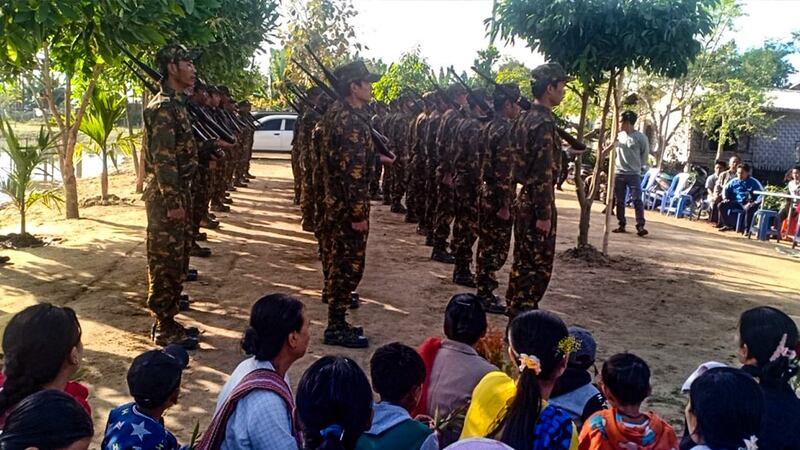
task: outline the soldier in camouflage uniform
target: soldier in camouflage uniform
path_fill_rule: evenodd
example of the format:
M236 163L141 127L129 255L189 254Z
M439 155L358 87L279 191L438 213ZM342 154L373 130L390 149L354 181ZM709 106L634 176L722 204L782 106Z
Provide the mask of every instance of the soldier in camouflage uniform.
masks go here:
M425 188L427 151L426 147L429 121L430 116L435 107L433 93L426 93L423 97L423 111L417 115L411 128L409 138L410 146L406 203L407 213L405 222L410 223L419 223L425 214ZM423 235L427 234L421 224L417 229L418 233Z
M161 90L150 102L144 112L144 123L145 131L143 148L145 165L146 185L143 197L147 214L148 306L156 317L151 336L156 345L178 344L190 349L198 348L198 329L186 328L174 320L179 308L179 298L185 277L184 256L190 245L187 241L187 229L191 231L191 221L187 214L191 206L190 185L196 171L197 151L186 106L187 99L185 91L194 85L195 73L191 53L181 46L172 44L163 48L156 54L156 62L164 78Z
M536 309L547 289L551 277L555 253L557 220L554 188L560 168L560 140L556 133L556 126L552 108L560 104L564 96L565 86L570 79L558 63L539 65L532 72L532 85L535 101L531 109L519 117L512 128L510 139L513 157L512 174L514 181L522 186L515 203L514 237L515 241L512 267L507 295L509 303L508 313L511 318L528 309Z
M364 271L369 222L370 199L369 185L374 169L372 165L374 148L371 138L369 120L363 108L372 99L372 83L378 80L381 76L369 72L361 60L338 67L334 72L340 84L335 86L341 98L329 107L322 119L323 137L325 196L325 210L323 234L329 245L327 292L329 296L328 325L324 333L324 344L355 348L368 347L368 340L360 329L349 324L346 320L346 312L351 299L351 293L356 290Z
M206 240L206 234L199 231L203 219L207 217L209 204L211 175L210 166L212 160L216 160L216 154L219 144L214 140L208 140L204 142L198 140L196 144L198 151L198 164L196 174L192 184L192 201L191 216L193 237L191 256L210 256L211 250L200 246L196 242ZM205 105L207 98L207 87L197 82L194 87L192 96L189 100L194 106L199 108ZM194 126L202 126L200 123Z
M315 227L316 208L313 179L314 175L312 144L313 131L321 117L312 107L307 105L301 117L296 121L298 130L294 137L293 152L296 145L299 152L303 182L301 190L301 202L302 228L306 231L314 231ZM321 88L315 86L307 91L308 100L317 105L322 94Z
M247 183L249 179L254 178L249 172L250 168L250 161L252 157L252 149L254 141L254 134L256 127L254 123L252 122L250 113L252 105L248 100L243 100L238 103L239 118L246 126L244 133L246 141L242 155L242 159L240 165L239 175L243 183Z
M370 183L370 191L371 199L380 201L383 198L381 194L380 184L383 171L383 166L376 152L373 163L375 170L375 175ZM374 110L377 113L372 117L373 127L384 135L386 135L384 123L388 113L386 104L382 102L375 102Z
M406 214L407 210L402 201L407 189L407 171L410 149L409 151L410 143L409 139L413 116L414 102L410 96L405 94L400 97L398 104L399 111L394 117L389 138L396 156L396 160L388 170L392 173L391 200L391 212L399 214Z
M390 103L386 117L381 122L381 131L389 140L391 149L396 155L398 151L397 147L398 143L393 139L395 122L400 113L400 99L395 99ZM395 171L393 167L387 167L383 170L382 191L383 198L381 203L388 206L392 203L393 190L395 184L394 177Z
M481 160L481 186L479 196L479 237L476 255L476 273L477 295L482 298L486 311L493 313L504 313L506 309L493 292L499 285L495 273L502 268L507 259L511 239L512 223L511 208L516 191L511 175L511 165L512 161L509 142L509 132L521 109L518 103L520 92L517 84L509 83L495 89L493 96L495 112L494 118L488 125L480 141L485 146Z
M472 249L477 238L478 220L478 191L480 179L480 156L482 147L480 140L483 130L486 116L492 112L481 109L481 105L488 106L488 96L485 90L477 88L468 98L469 109L459 124L452 145L452 152L454 175L454 214L452 246L455 263L453 275L453 283L469 287L475 287L474 277L471 271L473 253Z
M442 117L436 136L437 159L438 163L436 171L437 196L433 235L433 247L431 259L443 263L453 264L456 260L447 250L447 241L450 234L450 227L454 217L455 189L454 178L455 174L454 163L454 141L459 123L465 116L464 108L467 104L466 91L460 85L453 85L448 90L447 94L451 100L449 108Z
M424 171L425 169L424 206L424 213L420 221L418 231L425 232L426 237L425 246L434 246L434 226L437 201L438 183L436 177L436 170L438 166L438 149L436 145L436 136L441 120L442 115L447 111L446 101L436 94L434 98L435 106L429 117L426 133L425 140L426 157Z
M211 197L210 210L216 212L230 212L230 207L225 203L231 203L230 199L226 198L227 183L225 178L227 171L227 167L235 150L235 144L227 144L224 149L224 156L213 165L212 170ZM219 89L215 86L208 86L209 97L208 112L211 118L220 125L231 131L223 119L220 106L222 99Z

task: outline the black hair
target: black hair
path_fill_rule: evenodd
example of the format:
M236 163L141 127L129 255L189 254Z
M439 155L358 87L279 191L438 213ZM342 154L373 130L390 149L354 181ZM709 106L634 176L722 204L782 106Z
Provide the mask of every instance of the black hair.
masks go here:
M628 123L634 126L638 119L638 115L633 111L629 110L625 110L621 115L622 121Z
M444 332L448 339L466 344L472 346L476 344L484 335L487 329L487 316L480 298L476 295L470 293L456 294L451 298L445 309Z
M541 410L543 400L539 384L539 379L553 379L557 368L567 355L559 347L559 343L569 336L567 327L561 319L553 313L542 310L534 310L523 313L514 318L509 327L510 343L516 355L526 354L538 358L541 370L538 375L533 369L526 369L522 371L518 380L516 394L508 407L504 416L495 426L489 436L499 440L516 449L532 449L536 438L534 432ZM515 366L521 364L518 360L513 362Z
M759 306L743 312L739 321L739 343L740 347L747 345L747 357L756 359L758 372L754 374L764 386L778 386L787 383L798 371L787 356L780 356L771 361L784 335L786 336L785 347L792 350L796 349L798 345L798 327L788 315L776 308L767 306Z
M395 342L383 346L377 349L370 360L370 373L374 391L380 395L382 401L387 401L397 403L401 402L405 396L415 388L423 384L426 376L426 371L424 362L416 350L406 345Z
M350 96L352 92L351 89L352 84L360 85L364 80L354 80L350 82L339 82L336 87L336 91L339 96L343 98Z
M0 392L0 415L26 397L41 389L56 378L73 348L80 344L81 336L81 327L73 309L66 307L60 307L47 303L41 303L27 308L13 316L8 323L3 334L2 346L4 357L4 372L6 379L3 388Z
M555 80L547 78L545 79L532 80L531 83L532 94L534 98L539 99L547 92L548 87L553 86L558 86L558 83L565 81L563 80Z
M365 374L355 361L343 356L324 356L311 365L306 371L299 382L296 399L297 413L303 429L306 449L343 450L353 450L360 436L370 428L371 423L373 397L369 382Z
M29 396L23 400L11 411L6 420L0 439L0 450L17 450L33 447L43 450L56 450L68 447L77 441L92 437L94 433L92 419L85 409L70 395L62 391L49 389L40 391Z
M692 383L690 391L690 408L697 420L697 426L705 444L712 449L723 449L742 448L744 440L749 439L760 431L765 407L763 395L756 381L748 374L738 369L726 367L709 369Z
M642 358L630 353L619 353L609 358L603 365L601 373L602 382L622 405L639 405L647 398L650 392L650 368Z
M800 171L800 165L795 165L792 169L792 170L796 170Z
M751 172L752 168L750 164L744 163L740 165L739 168L746 172Z
M727 162L723 160L718 160L716 161L715 162L715 166L718 165L724 168L728 167L727 166Z
M270 361L279 353L286 341L289 334L300 330L304 323L304 306L302 302L284 294L270 294L261 298L252 306L249 326L245 331L241 343L241 347L246 354L255 356L256 361Z

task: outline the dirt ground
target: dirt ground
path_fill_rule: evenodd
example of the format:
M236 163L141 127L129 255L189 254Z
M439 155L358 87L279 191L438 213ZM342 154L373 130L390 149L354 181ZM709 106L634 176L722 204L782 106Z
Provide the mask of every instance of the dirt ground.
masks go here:
M234 195L233 213L219 215L224 226L208 233L213 257L191 261L201 272L200 281L185 285L196 304L179 318L204 330L201 350L194 352L183 382L182 402L168 412L167 425L186 443L197 421L202 429L209 423L221 385L243 356L238 344L253 301L264 293L283 292L302 298L312 319L312 341L308 354L290 369L290 377L296 384L303 370L319 356L333 352L353 356L366 370L372 348L395 340L416 346L428 335L441 333L442 312L449 296L464 290L450 282L450 267L429 260L430 250L410 226L385 206L373 204L366 274L359 291L366 304L350 316L353 322L364 326L372 344L371 350L346 350L321 345L326 309L319 300L321 276L313 235L300 230L298 207L293 206L289 164L281 161L258 161L252 169L258 178ZM667 218L648 211L650 236L643 239L632 234L611 236L610 251L618 260L608 268L558 259L550 289L541 306L559 313L568 322L593 329L599 344L599 359L620 351L633 351L646 359L653 369L653 395L647 404L679 425L684 399L679 390L684 379L699 363L710 360L734 363L736 322L741 311L764 303L782 308L800 322L800 259L783 244L757 242L713 230L707 224ZM29 231L57 242L41 248L0 251L11 258L13 264L0 267L0 311L5 317L35 302L50 302L75 308L82 322L85 355L80 378L90 386L98 444L101 439L109 409L129 400L124 376L133 357L149 347L148 335L151 322L146 306L145 217L141 200L129 205L83 207L81 220L66 221L56 212L36 208L29 218ZM558 193L560 252L571 247L577 234L578 210L573 191ZM130 169L111 177L111 192L125 199L136 200ZM19 231L14 210L0 210L0 234ZM600 244L602 229L600 208L595 206L591 242ZM99 194L99 180L81 180L81 193L87 198ZM504 327L504 320L493 315L492 324ZM500 274L504 291L509 267Z

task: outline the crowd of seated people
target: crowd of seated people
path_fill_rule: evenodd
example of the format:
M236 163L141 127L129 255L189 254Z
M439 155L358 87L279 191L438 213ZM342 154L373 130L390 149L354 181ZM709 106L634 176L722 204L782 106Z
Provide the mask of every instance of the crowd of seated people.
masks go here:
M210 417L198 417L204 431L199 442L190 443L197 449L431 450L436 449L487 450L573 449L790 450L800 449L800 402L791 384L798 375L798 327L791 317L776 308L761 305L740 314L736 349L741 367L725 367L720 364L702 364L686 383L684 434L679 438L672 425L644 405L652 390L651 364L633 353L619 353L606 358L599 373L594 369L597 345L589 329L568 326L556 313L536 309L514 317L507 330L508 356L512 373L503 372L476 352L477 343L486 333L486 314L477 296L458 294L448 303L444 320L444 338L430 337L417 350L397 342L378 347L370 359L369 375L350 357L323 355L305 370L294 393L286 371L307 352L309 325L302 302L284 294L272 294L256 301L240 345L247 356L236 368L219 394L216 412ZM74 311L44 303L24 309L10 320L3 336L4 384L0 393L0 450L43 449L86 450L95 435L84 386L69 381L80 366L82 350L80 325ZM111 410L103 434L101 449L176 450L183 447L164 424L164 417L179 399L183 371L190 362L185 350L173 346L146 351L134 359L126 376L131 400ZM442 424L440 411L461 419Z
M722 161L716 161L713 173L706 178L706 201L710 207L709 222L721 231L727 231L736 230L745 233L752 223L755 212L762 208L764 195L754 193L765 189L761 182L752 176L752 168L747 164L743 164L738 156L732 156L728 162ZM776 219L770 226L775 230L787 230L790 237L797 233L797 218L800 211L800 200L787 198L778 212ZM795 166L786 175L786 189L783 193L800 198L800 166Z

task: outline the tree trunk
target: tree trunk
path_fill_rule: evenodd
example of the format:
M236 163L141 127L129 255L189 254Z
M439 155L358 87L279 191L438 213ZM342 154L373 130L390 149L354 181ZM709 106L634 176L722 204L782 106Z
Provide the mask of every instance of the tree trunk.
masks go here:
M727 138L728 131L727 128L727 122L725 117L723 117L722 122L719 129L718 136L718 145L715 157L715 161L721 160Z
M579 194L580 201L580 195L584 195L585 201L580 204L581 210L577 248L580 249L589 245L588 238L591 215L591 208L598 189L598 180L604 158L604 154L606 123L610 107L611 95L616 74L612 69L601 118L600 131L598 138L597 156L593 173L592 181L588 195L583 194ZM581 180L579 188L584 190L584 184Z
M24 200L21 204L20 209L20 232L22 235L26 234L26 213L25 204Z
M608 244L611 227L612 216L611 212L613 208L615 183L615 170L616 150L611 150L609 159L607 188L604 233L602 244L602 251L603 255L608 256ZM612 138L610 142L615 143L618 137L619 129L619 120L621 105L621 89L624 77L624 71L621 71L617 78L614 90L614 112Z
M101 200L105 203L108 199L109 195L108 190L109 186L108 177L108 167L107 162L108 156L107 151L105 147L101 148L102 162L101 185Z
M576 192L580 207L579 235L577 242L577 248L588 246L588 235L592 200L587 198L584 181L581 175L582 169L582 155L575 158L575 165L573 173L576 188ZM585 135L585 132L590 94L589 89L584 89L581 100L582 102L577 136L578 140L582 140Z
M103 68L103 64L96 64L93 68L92 77L84 93L73 121L71 102L72 88L70 73L66 77L65 102L63 115L58 109L55 103L53 80L50 71L49 43L45 42L43 46L43 55L41 66L45 86L44 93L50 107L51 111L59 126L61 143L58 147L58 151L64 189L65 210L67 219L79 219L77 183L75 176L74 159L74 150L80 125L97 79Z

